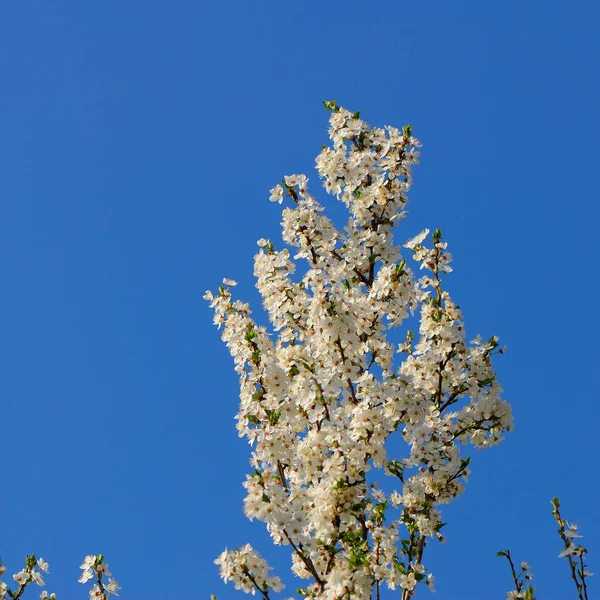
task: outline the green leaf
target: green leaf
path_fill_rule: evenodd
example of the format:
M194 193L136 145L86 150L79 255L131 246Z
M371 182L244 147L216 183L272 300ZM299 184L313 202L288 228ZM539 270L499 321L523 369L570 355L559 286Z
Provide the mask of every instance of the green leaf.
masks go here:
M498 338L495 336L493 336L489 339L488 344L493 348L495 348L499 346Z
M328 101L323 100L323 104L324 106L327 111L339 112L339 108L336 100Z
M406 260L402 260L400 263L395 265L395 270L394 275L392 279L396 280L405 274L406 262Z
M271 425L276 425L279 420L281 413L278 411L265 408L265 414L266 412L268 418Z

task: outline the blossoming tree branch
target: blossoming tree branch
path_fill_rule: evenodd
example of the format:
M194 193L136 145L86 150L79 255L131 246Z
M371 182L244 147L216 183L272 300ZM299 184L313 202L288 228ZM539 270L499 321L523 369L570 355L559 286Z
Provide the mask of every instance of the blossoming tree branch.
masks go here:
M383 587L399 591L402 600L411 599L421 582L433 591L433 575L426 570L427 544L443 539L441 507L459 497L469 474L469 449L494 446L512 426L511 406L502 398L491 359L502 351L497 338L466 340L461 312L445 288L444 279L451 271L451 256L439 230L421 232L399 248L394 243L392 231L405 217L413 166L418 163L420 145L410 126L375 128L334 102L324 103L331 112L329 133L332 145L324 148L315 161L326 191L344 204L350 216L343 230L335 226L309 189L306 175L290 175L271 190L271 201L290 204L283 209L283 249L262 238L253 264L258 288L272 326L272 334L253 320L249 305L232 297L233 280L225 279L217 293L206 292L240 378L240 408L237 417L237 431L251 443L251 473L246 477L244 509L248 518L264 522L275 544L290 547L292 573L305 582L299 595L327 600L379 598ZM237 588L269 599L284 586L250 544L235 550L225 550L216 561L222 577ZM515 587L509 598L534 598L527 562L518 573L509 554ZM408 331L402 344L393 343L390 335L412 315L418 316L418 332ZM384 492L374 481L384 473L394 481L393 491ZM419 269L415 273L406 262L411 255ZM585 568L581 560L580 579L585 579ZM404 442L405 452L398 454L399 441ZM297 264L306 267L296 276Z
M80 567L82 571L78 581L84 584L91 580L95 582L89 591L89 600L108 600L111 595L119 596L118 591L121 587L116 580L111 577L111 573L103 555L87 555ZM42 573L49 574L49 565L42 557L38 558L34 555L26 555L25 560L25 568L12 576L17 585L16 589L12 589L4 582L0 580L0 600L7 598L17 600L23 596L27 588L34 583L43 588L45 584ZM43 589L39 596L40 600L56 600L56 593L49 593ZM0 560L0 577L5 574L7 569Z

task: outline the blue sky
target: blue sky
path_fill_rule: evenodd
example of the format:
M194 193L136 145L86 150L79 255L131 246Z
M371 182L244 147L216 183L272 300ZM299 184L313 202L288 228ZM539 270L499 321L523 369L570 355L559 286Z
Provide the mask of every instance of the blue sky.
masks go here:
M550 497L560 495L565 515L581 526L593 570L600 572L600 513L598 507L598 280L597 253L600 70L597 4L590 1L421 2L293 1L224 2L4 1L0 4L1 141L0 216L1 324L0 361L2 493L0 556L16 572L26 552L35 552L50 562L49 590L64 598L88 597L76 580L84 554L104 552L128 599L201 597L214 593L227 600L242 594L222 585L212 561L222 549L251 541L285 574L288 551L271 547L261 524L247 522L241 512L248 448L234 430L238 381L202 295L226 276L239 280L238 295L253 302L262 321L251 272L256 238L279 236L279 207L268 202L268 190L286 174L305 171L315 181L314 158L326 138L327 118L320 101L334 98L376 126L411 124L424 145L411 197L410 214L397 233L401 242L426 227L442 229L456 260L449 290L465 312L467 334L498 335L509 351L497 361L498 375L515 412L516 429L500 447L474 455L467 493L446 511L448 543L428 549L427 563L437 575L438 600L502 599L511 585L508 570L494 552L509 547L517 559L531 562L540 600L575 597L550 513ZM590 597L600 589L592 577Z

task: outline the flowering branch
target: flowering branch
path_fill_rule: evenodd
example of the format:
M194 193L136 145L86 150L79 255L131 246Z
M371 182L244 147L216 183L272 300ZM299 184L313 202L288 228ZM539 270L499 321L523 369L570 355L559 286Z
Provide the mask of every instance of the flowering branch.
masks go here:
M278 577L271 577L267 574L271 569L267 564L249 544L241 548L231 551L226 550L214 561L220 568L220 575L226 581L233 581L236 588L248 593L260 592L265 599L269 600L269 588L278 591L284 587Z
M104 555L86 555L84 562L79 566L83 571L78 581L81 583L85 583L95 577L96 581L89 593L91 600L108 600L109 595L114 595L118 596L117 590L122 589L117 581L110 577L112 575L109 569L109 564L104 562ZM107 584L103 580L103 575L109 578Z
M254 260L254 275L275 335L255 323L248 305L232 297L235 281L225 278L217 293L206 293L240 378L240 405L236 429L252 444L251 473L246 480L245 515L264 522L275 544L291 546L292 573L308 581L301 594L332 600L345 596L379 597L381 587L401 588L403 600L411 599L420 581L433 588L433 577L422 563L428 537L443 540L440 508L460 495L469 473L470 458L461 456L460 445L487 447L496 444L512 426L511 408L503 399L490 361L498 339L466 341L461 313L441 284L450 271L451 256L440 230L422 232L403 245L426 274L417 278L393 241L393 228L403 219L420 144L410 128L372 128L358 115L329 102L331 147L325 147L315 161L326 191L347 206L350 220L339 230L310 191L306 175L289 175L271 190L271 201L281 203L290 197L292 206L283 209L283 242L289 247L278 250L270 240L258 239L259 250ZM247 592L272 590L266 566L249 546L219 556L221 576ZM418 335L410 332L398 349L390 337L416 313L420 316ZM388 438L399 431L409 450L401 460L388 455ZM382 471L393 477L399 487L389 495L377 488L372 474ZM306 270L298 277L292 278L302 260Z
M558 533L563 542L564 546L563 551L559 554L559 558L565 557L568 559L571 575L577 590L579 600L588 600L586 577L590 577L594 574L589 572L585 563L585 556L588 550L580 544L575 544L574 539L583 537L578 532L578 526L574 524L569 524L561 518L560 509L560 499L555 497L551 501L553 509L552 513L559 526Z
M20 586L14 591L9 588L6 583L0 581L0 600L4 600L7 595L14 600L16 600L22 596L25 590L30 584L34 582L42 588L45 584L41 572L49 573L49 565L41 558L37 559L34 555L26 555L25 560L25 568L13 575L13 578ZM46 591L42 591L41 598L44 599L55 600L55 594L48 595ZM6 568L0 563L0 577L6 572Z
M81 567L84 570L78 582L85 583L96 576L97 580L89 594L90 600L108 600L110 595L118 596L117 591L121 589L117 581L111 578L109 568L102 555L87 555ZM34 582L42 588L45 584L41 572L49 573L49 565L41 558L37 559L35 555L25 555L25 568L13 575L13 578L20 586L14 591L9 588L5 582L0 581L0 600L4 600L7 596L13 600L18 600L30 584ZM49 594L44 589L40 595L41 600L56 600L56 594ZM6 567L0 562L0 578L6 571ZM103 582L103 575L109 576L108 584Z
M528 583L524 590L525 584L531 580L533 576L531 568L527 562L521 562L521 570L518 574L511 556L510 550L506 550L497 552L497 556L501 556L506 557L509 563L515 589L509 592L508 591L507 600L515 600L519 599L530 600L535 600L534 595L534 588Z

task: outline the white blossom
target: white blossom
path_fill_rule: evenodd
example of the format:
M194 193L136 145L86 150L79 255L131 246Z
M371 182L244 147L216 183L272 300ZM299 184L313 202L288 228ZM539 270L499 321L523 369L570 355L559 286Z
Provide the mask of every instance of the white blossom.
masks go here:
M37 559L37 566L43 571L48 574L49 572L49 565L48 563L44 561L45 560L41 557Z
M271 194L270 199L273 202L277 202L281 204L283 201L283 190L282 186L278 184L273 188L270 190Z
M307 581L302 593L323 599L368 598L375 583L401 589L407 599L422 579L433 592L433 575L427 573L422 553L429 539L443 540L441 508L462 494L470 471L465 447L491 447L512 427L512 415L493 370L492 357L498 350L498 340L467 342L462 313L442 285L453 259L440 232L425 230L404 244L424 275L416 277L393 239L393 228L404 219L413 166L419 162L418 143L410 128L372 128L356 114L327 102L332 110L329 133L333 146L323 149L315 161L326 191L346 205L349 218L343 229L334 224L308 188L308 177L298 174L285 176L283 183L293 202L283 210L283 248L261 237L254 264L255 282L271 324L271 331L255 322L248 304L233 298L227 279L217 293L206 293L240 379L240 405L236 430L252 444L252 473L245 478L245 516L264 522L275 544L290 547L293 573ZM249 546L222 553L216 561L222 578L248 593L282 587L279 578L269 576L267 563ZM408 333L399 348L393 337L414 316L418 321L418 331ZM392 476L397 489L387 495L375 484L376 475ZM271 191L270 201L283 202L284 187L278 184ZM398 451L398 440L405 442L406 452ZM422 551L406 552L410 544Z
M39 571L32 570L30 574L31 576L32 581L36 583L37 585L41 587L45 585L45 583Z
M121 587L115 579L109 578L109 580L107 584L105 584L105 590L110 594L118 596L117 590L123 589Z
M404 244L404 247L408 249L413 249L417 246L421 244L426 238L429 235L430 231L429 229L425 229L414 237L412 238Z

